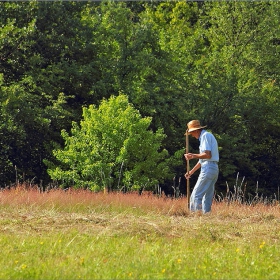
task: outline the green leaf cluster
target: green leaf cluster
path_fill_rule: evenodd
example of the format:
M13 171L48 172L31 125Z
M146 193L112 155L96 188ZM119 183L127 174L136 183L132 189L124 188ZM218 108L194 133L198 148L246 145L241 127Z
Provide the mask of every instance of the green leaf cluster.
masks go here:
M166 150L161 147L162 140L166 137L161 128L155 132L149 129L151 118L148 117L142 118L139 112L128 102L128 98L122 94L116 97L112 97L108 100L103 100L98 108L92 105L87 108L83 107L83 118L79 124L73 123L70 136L65 130L62 133L65 144L65 148L54 151L56 158L63 164L53 169L49 169L49 173L52 179L57 180L67 185L72 185L75 187L88 187L96 190L104 188L108 189L117 188L123 188L130 189L135 186L144 187L150 187L162 180L164 172L166 172L167 166L164 160L168 155Z

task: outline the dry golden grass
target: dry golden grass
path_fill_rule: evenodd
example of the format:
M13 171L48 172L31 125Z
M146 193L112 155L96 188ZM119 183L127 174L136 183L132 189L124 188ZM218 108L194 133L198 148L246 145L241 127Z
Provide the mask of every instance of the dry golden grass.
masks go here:
M120 207L120 209L130 207L144 212L148 212L172 216L193 216L187 209L187 202L185 197L176 199L168 198L164 196L160 197L154 195L148 192L140 196L137 192L123 193L116 192L106 193L101 192L95 193L88 190L78 190L70 189L66 190L56 189L41 193L37 187L27 187L24 185L20 185L14 188L5 189L0 192L0 205L18 206L21 205L43 207L53 206L53 207L69 209L73 207L77 209L81 208L94 207ZM270 218L280 218L280 203L269 204L257 203L253 205L242 204L235 202L218 202L214 201L210 216L217 216L229 218L250 218L255 219ZM200 214L194 214L199 216Z
M251 206L243 204L220 202L213 202L212 213L204 215L200 213L190 213L187 208L186 198L174 199L163 197L158 197L147 193L141 196L136 193L94 193L87 190L52 190L48 192L39 192L37 188L27 188L23 185L15 188L3 190L0 194L0 222L6 226L1 230L26 231L33 229L41 232L50 231L68 230L74 227L84 232L91 232L95 231L99 234L132 234L142 232L149 232L161 235L178 237L188 234L198 234L196 229L205 228L205 233L211 238L224 238L229 239L238 237L255 238L255 233L266 234L272 234L280 221L280 205L270 205L258 204ZM219 228L219 234L215 228ZM272 238L276 238L274 233Z
M45 192L40 192L38 187L27 187L24 185L19 185L19 186L7 189L3 189L0 193L0 203L3 205L29 205L33 204L40 205L58 204L62 206L70 206L77 205L81 203L86 206L101 205L111 205L137 207L147 211L147 210L164 214L179 215L188 215L188 212L186 208L186 198L184 197L176 199L168 198L164 196L159 197L147 192L140 196L137 192L123 193L116 192L106 193L101 192L95 193L88 190L82 190L66 189L68 190L55 189ZM272 205L266 205L262 203L258 203L250 206L250 205L232 202L233 203L221 202L214 202L212 210L212 213L220 215L235 215L239 216L248 215L260 212L262 213L275 215L280 218L280 206L277 202Z

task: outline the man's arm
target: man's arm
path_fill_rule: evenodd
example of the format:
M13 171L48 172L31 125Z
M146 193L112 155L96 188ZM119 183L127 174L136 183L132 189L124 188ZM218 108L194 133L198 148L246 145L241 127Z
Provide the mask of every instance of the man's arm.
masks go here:
M202 153L198 154L190 153L184 154L184 155L186 159L186 160L195 159L210 159L212 156L211 151L205 150L207 151L205 151Z
M207 150L202 153L198 154L189 153L184 155L186 159L186 160L195 159L210 159L212 155L211 156L211 151L210 151ZM189 179L201 166L200 162L198 161L194 167L189 171L190 172L185 174L186 179Z

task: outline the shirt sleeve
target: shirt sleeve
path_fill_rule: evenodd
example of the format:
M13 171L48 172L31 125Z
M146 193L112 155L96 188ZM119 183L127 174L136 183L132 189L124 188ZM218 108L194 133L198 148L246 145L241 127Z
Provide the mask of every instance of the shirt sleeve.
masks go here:
M206 150L211 151L212 151L212 134L211 134L207 132L205 132L202 136L200 144L200 152L205 152Z

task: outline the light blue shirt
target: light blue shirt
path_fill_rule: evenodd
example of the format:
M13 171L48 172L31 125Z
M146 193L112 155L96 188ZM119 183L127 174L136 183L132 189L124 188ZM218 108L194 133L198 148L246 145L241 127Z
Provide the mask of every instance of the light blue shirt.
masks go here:
M204 161L213 161L218 162L219 160L219 156L218 145L216 139L213 134L205 130L202 130L199 138L200 144L199 149L200 153L202 153L206 151L211 151L211 158L209 159L200 159L199 162L201 163Z

